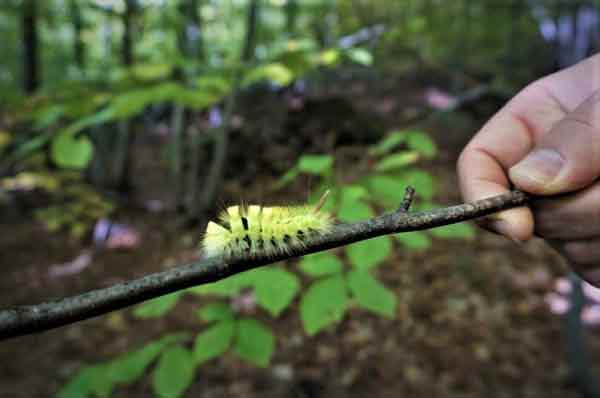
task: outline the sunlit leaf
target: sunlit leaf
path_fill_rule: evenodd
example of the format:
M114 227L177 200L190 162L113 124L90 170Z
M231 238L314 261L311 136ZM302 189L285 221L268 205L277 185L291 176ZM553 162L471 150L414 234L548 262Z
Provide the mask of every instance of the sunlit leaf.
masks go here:
M93 144L87 136L76 137L71 134L61 133L52 140L51 151L52 160L60 167L81 169L87 167L92 158L93 152Z
M385 172L400 169L412 164L413 164L419 160L419 154L416 152L402 152L389 155L381 159L375 166L375 170L379 172Z
M248 73L244 80L244 84L251 84L263 80L267 80L283 86L290 84L294 77L294 75L292 71L284 65L280 63L270 63L265 65L261 65Z
M298 164L298 169L302 172L317 175L324 175L328 173L331 169L333 165L333 157L330 155L304 155L299 158Z
M384 155L390 152L403 143L407 141L407 136L406 132L402 131L393 131L385 136L380 142L369 151L372 155L379 156Z
M348 50L347 49L346 53L349 59L356 63L366 66L369 66L373 64L373 57L371 53L367 50L363 48L352 48Z

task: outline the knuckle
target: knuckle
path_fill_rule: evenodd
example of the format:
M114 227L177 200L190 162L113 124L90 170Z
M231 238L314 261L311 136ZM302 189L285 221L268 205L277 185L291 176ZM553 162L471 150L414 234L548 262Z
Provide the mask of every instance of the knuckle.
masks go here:
M594 265L600 263L600 258L593 248L594 243L592 243L585 241L577 241L573 242L567 242L562 245L562 251L567 259L572 263L578 265Z

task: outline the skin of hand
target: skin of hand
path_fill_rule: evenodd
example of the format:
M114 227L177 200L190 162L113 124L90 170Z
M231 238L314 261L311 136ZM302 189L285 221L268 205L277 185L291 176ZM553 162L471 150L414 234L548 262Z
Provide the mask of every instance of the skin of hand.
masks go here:
M460 155L457 168L462 195L467 202L504 193L515 187L531 194L545 196L529 206L504 211L483 219L480 223L483 227L518 242L524 242L536 235L544 239L568 260L573 269L589 282L600 288L600 165L600 53L571 67L533 82L507 103L471 140Z

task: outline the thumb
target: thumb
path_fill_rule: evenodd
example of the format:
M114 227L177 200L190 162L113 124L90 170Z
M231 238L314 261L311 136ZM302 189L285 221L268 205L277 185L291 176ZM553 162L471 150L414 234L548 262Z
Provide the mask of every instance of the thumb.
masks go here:
M548 195L573 191L589 185L600 176L600 91L597 91L559 122L547 133L540 137L536 145L529 154L518 163L509 169L509 176L513 184L526 192L542 195Z

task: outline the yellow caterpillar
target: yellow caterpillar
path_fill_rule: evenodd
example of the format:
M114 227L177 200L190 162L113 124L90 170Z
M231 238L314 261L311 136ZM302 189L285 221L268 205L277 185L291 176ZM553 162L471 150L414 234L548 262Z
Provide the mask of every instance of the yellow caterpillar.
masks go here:
M260 255L271 256L282 253L289 253L296 249L304 247L314 234L320 234L328 232L332 225L332 217L326 212L320 210L329 192L325 192L316 206L264 207L257 205L228 207L219 217L219 222L209 222L204 235L203 248L206 257L220 256L227 257L246 255L253 257Z

